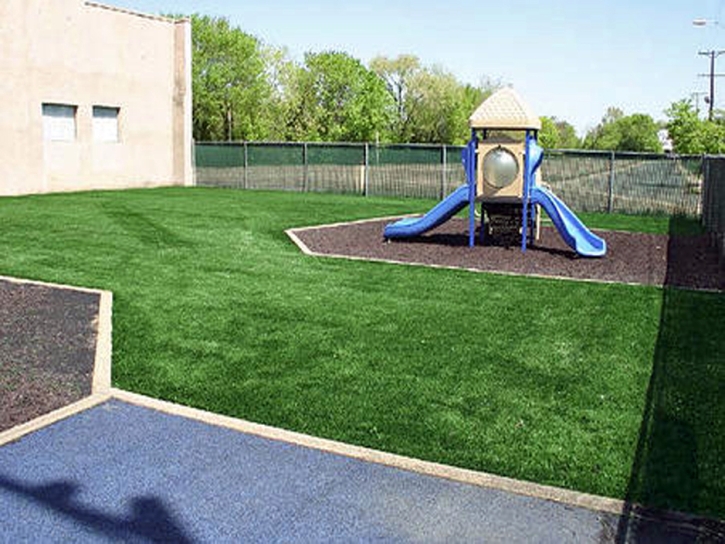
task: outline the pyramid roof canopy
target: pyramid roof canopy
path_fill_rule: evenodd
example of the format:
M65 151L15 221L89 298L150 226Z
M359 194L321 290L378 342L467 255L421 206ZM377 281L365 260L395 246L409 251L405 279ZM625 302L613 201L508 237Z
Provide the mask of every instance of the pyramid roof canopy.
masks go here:
M523 130L530 129L541 130L541 121L516 92L511 88L505 88L496 92L486 99L474 112L469 119L470 127L476 129L518 129Z

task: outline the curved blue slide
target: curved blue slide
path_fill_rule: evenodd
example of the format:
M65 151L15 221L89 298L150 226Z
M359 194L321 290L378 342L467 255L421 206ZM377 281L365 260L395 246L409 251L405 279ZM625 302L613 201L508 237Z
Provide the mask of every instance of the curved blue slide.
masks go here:
M606 241L592 233L568 207L552 193L543 187L536 186L531 189L530 203L541 205L550 217L554 225L565 242L580 255L588 257L600 257L606 254Z
M405 218L386 226L384 230L384 236L387 238L402 238L418 236L436 227L445 222L462 209L469 204L469 187L466 183L454 191L422 217L415 217Z

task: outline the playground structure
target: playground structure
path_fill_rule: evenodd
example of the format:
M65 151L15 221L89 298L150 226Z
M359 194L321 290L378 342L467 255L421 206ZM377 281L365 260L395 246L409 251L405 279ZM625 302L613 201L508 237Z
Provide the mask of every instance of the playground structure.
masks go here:
M606 242L590 231L574 213L550 191L539 183L538 170L543 159L543 149L537 144L537 136L542 124L512 88L504 88L491 96L476 109L469 119L471 138L463 152L462 158L467 182L454 191L422 217L406 218L386 226L383 233L386 239L416 237L446 222L464 208L469 206L469 219L468 224L469 246L474 247L476 240L476 203L481 202L479 238L482 245L489 236L508 244L512 239L520 237L521 250L525 252L529 243L538 239L540 224L540 208L544 209L562 238L577 254L587 257L600 257L606 255Z

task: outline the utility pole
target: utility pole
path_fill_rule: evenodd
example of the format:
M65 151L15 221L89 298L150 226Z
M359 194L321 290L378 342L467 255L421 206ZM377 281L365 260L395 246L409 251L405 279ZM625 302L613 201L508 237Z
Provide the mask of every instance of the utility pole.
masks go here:
M710 69L709 74L698 74L702 77L709 77L709 105L708 120L713 121L713 113L715 94L715 86L714 81L715 77L720 77L725 75L725 74L715 74L715 59L721 54L725 53L723 50L711 50L707 51L699 51L698 54L704 56L708 56L710 60Z

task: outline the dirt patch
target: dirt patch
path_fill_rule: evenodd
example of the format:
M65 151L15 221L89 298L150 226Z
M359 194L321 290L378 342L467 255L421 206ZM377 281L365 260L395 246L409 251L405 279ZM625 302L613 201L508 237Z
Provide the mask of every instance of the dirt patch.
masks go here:
M97 324L100 296L96 294L33 284L19 283L0 280L0 432L81 399L91 394L95 355Z
M386 219L292 230L296 237L304 243L311 252L321 255L332 255L506 273L610 282L676 286L684 288L725 291L725 269L719 265L717 252L710 244L707 236L675 236L607 231L595 231L607 242L607 255L602 258L581 258L566 245L553 227L542 227L540 240L523 254L519 246L507 247L492 245L478 245L469 249L467 223L465 219L455 218L424 235L414 238L385 241L382 228L392 220Z

